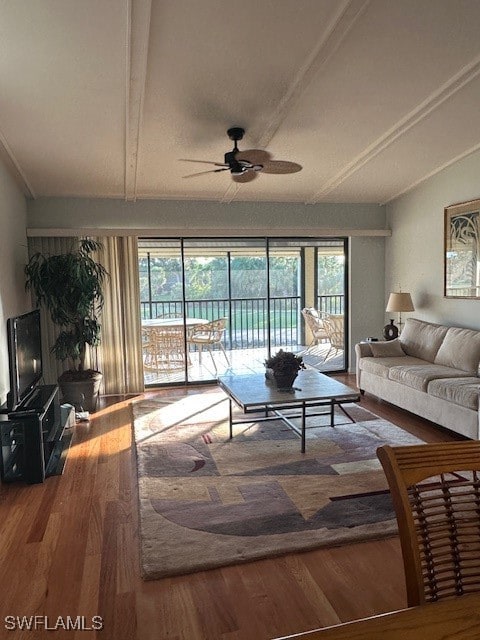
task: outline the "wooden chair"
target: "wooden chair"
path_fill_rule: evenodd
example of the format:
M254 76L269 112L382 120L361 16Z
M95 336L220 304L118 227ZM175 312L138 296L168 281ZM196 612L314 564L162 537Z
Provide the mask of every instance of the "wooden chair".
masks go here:
M325 314L323 321L324 326L328 341L330 342L330 349L326 354L324 359L325 361L333 350L337 352L344 349L344 343L345 339L344 332L344 314Z
M445 598L480 591L480 473L480 441L463 441L398 447L382 446L376 451L386 474L396 513L401 543L409 606L433 602Z
M201 364L203 347L207 348L210 354L215 371L217 371L215 360L212 352L215 345L219 346L225 357L228 366L231 366L223 345L223 340L226 327L227 318L221 318L207 323L196 325L189 330L187 338L188 342L196 346L199 352L199 364Z
M315 308L311 307L302 309L302 314L307 325L312 335L312 340L309 346L309 348L321 342L325 342L328 338L323 321L324 316L324 312L318 312Z

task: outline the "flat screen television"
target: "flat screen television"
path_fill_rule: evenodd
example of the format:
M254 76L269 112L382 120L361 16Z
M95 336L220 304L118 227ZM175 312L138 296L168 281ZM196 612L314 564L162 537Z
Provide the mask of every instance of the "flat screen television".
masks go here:
M8 319L7 324L10 382L10 392L7 402L9 410L14 410L28 397L38 384L43 374L40 317L40 310L36 310Z

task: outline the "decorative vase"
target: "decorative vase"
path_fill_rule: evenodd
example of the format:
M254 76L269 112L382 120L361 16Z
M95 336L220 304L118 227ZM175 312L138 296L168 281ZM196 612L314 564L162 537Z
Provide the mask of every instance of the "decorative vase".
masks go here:
M291 389L294 382L297 377L298 373L296 372L292 372L288 373L274 373L274 376L278 390L287 390Z
M389 325L388 323L383 329L383 335L386 341L392 340L398 338L399 332L399 331L398 327L394 325L394 321L392 318Z

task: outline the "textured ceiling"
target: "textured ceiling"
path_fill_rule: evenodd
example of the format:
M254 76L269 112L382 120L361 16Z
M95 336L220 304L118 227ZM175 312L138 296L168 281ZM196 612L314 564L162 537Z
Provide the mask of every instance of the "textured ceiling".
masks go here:
M480 148L480 0L243 0L239 4L217 0L67 0L17 1L0 4L0 151L29 197L64 196L176 199L229 201L320 202L388 202L454 161ZM234 124L247 129L239 149L267 149L275 160L288 160L304 166L301 172L287 175L260 174L247 184L234 183L228 171L184 179L183 175L210 169L209 165L181 162L182 158L223 162L224 153L233 149L225 131Z

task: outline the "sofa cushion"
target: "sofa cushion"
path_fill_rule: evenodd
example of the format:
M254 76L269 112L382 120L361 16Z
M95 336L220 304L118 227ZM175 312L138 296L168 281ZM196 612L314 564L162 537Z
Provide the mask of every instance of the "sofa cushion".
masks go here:
M437 379L430 382L427 389L428 393L433 396L452 402L455 404L477 411L479 407L480 377L466 377L464 378L455 378Z
M400 337L400 340L403 351L408 355L433 363L440 347L449 328L445 326L427 322L413 318L407 318L405 325Z
M435 379L444 378L466 377L464 371L444 366L429 363L423 364L396 366L390 368L388 374L388 378L395 381L415 389L426 392L429 382Z
M451 327L448 330L442 344L437 353L434 362L437 364L449 366L462 370L471 374L477 374L480 357L480 332L468 329Z
M406 355L402 348L400 341L397 339L392 340L384 342L374 342L370 343L370 346L373 356L377 358L380 357L406 357Z
M389 371L391 367L410 365L425 365L432 366L431 364L419 359L404 355L399 357L384 357L380 358L370 357L364 357L360 359L359 364L360 369L369 373L385 378L389 378Z

